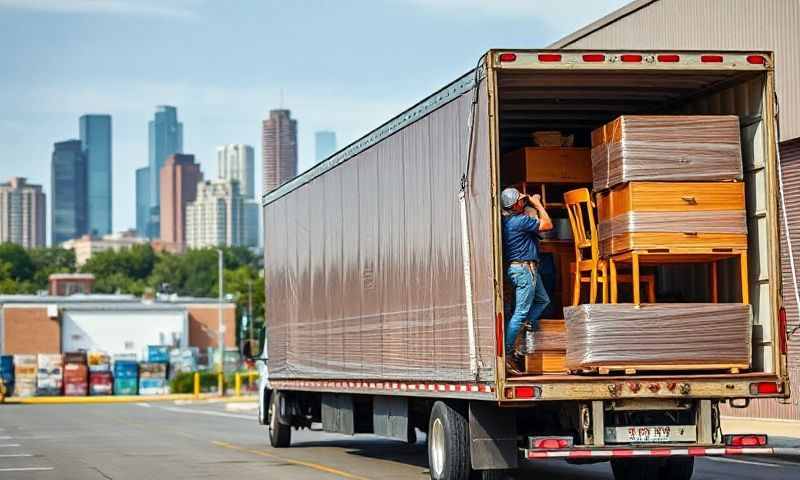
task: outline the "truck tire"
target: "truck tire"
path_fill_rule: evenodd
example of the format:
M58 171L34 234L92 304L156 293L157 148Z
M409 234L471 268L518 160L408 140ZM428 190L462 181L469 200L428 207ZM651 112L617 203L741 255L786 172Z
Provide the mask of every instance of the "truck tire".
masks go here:
M432 480L469 480L471 465L469 447L469 437L468 422L464 412L458 410L451 405L442 401L435 401L430 415L428 435L428 455L430 476Z
M290 446L291 440L291 426L282 424L279 420L279 414L278 414L280 402L284 395L276 390L272 394L267 414L270 445L274 448L286 448Z

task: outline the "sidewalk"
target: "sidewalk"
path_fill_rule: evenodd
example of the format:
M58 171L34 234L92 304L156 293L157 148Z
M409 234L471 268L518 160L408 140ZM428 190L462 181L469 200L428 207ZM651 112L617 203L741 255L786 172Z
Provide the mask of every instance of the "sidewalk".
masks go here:
M800 421L784 420L778 420L758 418L746 418L722 416L721 421L722 430L724 434L768 434L768 446L776 448L800 448ZM776 457L791 461L800 462L800 456L776 454Z

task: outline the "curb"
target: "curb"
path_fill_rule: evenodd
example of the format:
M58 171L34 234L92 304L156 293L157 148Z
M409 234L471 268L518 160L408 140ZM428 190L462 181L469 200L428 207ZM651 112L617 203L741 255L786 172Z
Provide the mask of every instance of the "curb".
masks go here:
M193 394L168 394L166 395L137 395L101 396L73 397L56 396L48 397L6 397L3 403L12 404L37 405L72 404L111 404L132 403L153 402L174 401L179 400L215 402L251 402L258 399L254 396L225 397L214 394L201 394L197 396Z

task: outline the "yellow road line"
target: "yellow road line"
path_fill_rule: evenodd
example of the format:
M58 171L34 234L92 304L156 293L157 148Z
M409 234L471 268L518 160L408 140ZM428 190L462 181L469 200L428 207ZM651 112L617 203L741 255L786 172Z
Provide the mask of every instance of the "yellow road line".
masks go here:
M9 397L5 398L5 403L14 404L102 404L135 403L183 400L220 400L226 402L236 402L257 401L257 396L241 397L223 397L213 394L201 394L198 398L191 394L168 394L166 395L141 395L97 396L78 397L62 396L36 397Z
M287 458L272 454L262 450L251 449L226 442L220 441L212 441L213 444L220 447L249 453L281 461L292 464L306 467L352 480L370 480L370 479L320 464Z

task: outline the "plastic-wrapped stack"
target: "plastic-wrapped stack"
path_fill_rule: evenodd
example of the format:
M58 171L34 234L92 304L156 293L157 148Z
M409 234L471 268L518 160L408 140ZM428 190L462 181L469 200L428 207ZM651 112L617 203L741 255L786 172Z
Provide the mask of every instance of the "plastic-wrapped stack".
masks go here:
M111 367L110 362L110 356L104 352L94 351L88 353L88 368L90 372L109 372Z
M168 393L167 378L167 363L162 363L141 362L139 366L139 395L159 395Z
M64 354L64 396L86 396L88 393L88 387L89 383L87 361L87 357L85 352L68 352Z
M35 354L18 354L13 356L15 387L15 396L22 397L30 397L35 396L36 392L37 366L37 359Z
M89 395L111 395L113 387L113 378L111 372L111 360L109 355L103 352L94 351L88 353L89 385Z
M654 365L661 369L666 365L681 370L749 368L751 361L751 306L744 304L714 303L665 303L661 304L586 304L564 308L567 331L567 367L573 370L604 368L619 370L631 368L643 371Z
M168 364L170 359L169 354L170 347L163 345L151 345L147 347L147 362L152 363L163 363Z
M179 373L192 372L197 370L198 347L189 347L187 348L174 348L169 351L169 378L172 379Z
M138 363L134 360L127 360L121 359L114 362L114 386L113 390L115 395L136 395L138 392L138 374L139 368Z
M2 355L0 358L0 379L3 383L5 388L5 396L12 396L14 391L14 369L13 356L9 355Z
M63 356L60 354L37 354L36 396L60 396L63 392L63 377L64 371Z

